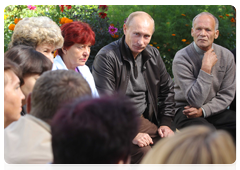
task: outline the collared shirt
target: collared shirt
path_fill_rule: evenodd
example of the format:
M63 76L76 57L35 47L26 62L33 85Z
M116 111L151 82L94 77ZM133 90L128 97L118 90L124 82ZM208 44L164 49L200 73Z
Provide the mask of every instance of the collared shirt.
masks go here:
M202 59L204 55L204 53L207 52L203 50L198 47L194 41L193 44L196 51L199 55Z

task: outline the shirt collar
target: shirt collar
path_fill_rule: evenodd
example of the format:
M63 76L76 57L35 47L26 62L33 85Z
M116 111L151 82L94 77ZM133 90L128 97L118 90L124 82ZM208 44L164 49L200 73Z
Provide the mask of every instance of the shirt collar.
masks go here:
M125 40L124 43L125 47L127 50L127 55L132 57L130 57L134 62L134 56L133 58L132 52L128 45L127 44Z
M198 54L203 55L205 54L203 53L207 52L203 50L198 47L194 41L193 40L194 47ZM212 47L213 49L213 45L212 43Z
M198 47L195 42L193 42L195 50L196 50L198 54L203 55L205 54L203 53L207 52L203 50Z
M131 50L126 42L127 41L124 41L125 47L126 48L128 52L127 51L128 55L130 55L133 60L135 60L140 57L142 56L142 52L138 54L136 58L134 59L133 55Z

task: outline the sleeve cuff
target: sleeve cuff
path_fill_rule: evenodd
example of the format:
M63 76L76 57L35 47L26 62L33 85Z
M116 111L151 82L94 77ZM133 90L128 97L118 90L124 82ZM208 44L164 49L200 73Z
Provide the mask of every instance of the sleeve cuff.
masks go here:
M204 119L206 115L206 114L204 109L205 108L201 107L203 114Z
M213 75L211 74L209 74L204 71L200 69L199 76L197 77L201 78L202 81L208 84L211 84L212 83Z
M160 126L166 126L171 127L172 123L172 117L168 116L162 116L161 119Z
M204 105L200 108L202 108L204 116L204 118L206 118L212 115L211 110L207 105Z

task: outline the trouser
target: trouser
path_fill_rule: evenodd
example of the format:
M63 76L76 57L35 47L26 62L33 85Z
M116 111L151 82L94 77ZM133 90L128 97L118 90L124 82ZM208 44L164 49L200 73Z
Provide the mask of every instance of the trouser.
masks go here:
M177 129L185 128L185 127L193 125L205 125L215 129L221 129L226 131L230 133L230 134L233 138L233 139L236 144L236 113L235 111L226 109L226 110L222 112L211 116L206 118L201 117L195 118L187 118L186 115L183 114L184 106L177 111L177 112L174 119L174 123Z
M159 139L161 138L158 133L158 127L147 119L143 117L141 117L140 120L138 132L141 133L147 133L151 137L153 141L153 145L151 145L143 147L139 147L139 146L132 143L131 160L131 164L139 164L143 158L146 154Z

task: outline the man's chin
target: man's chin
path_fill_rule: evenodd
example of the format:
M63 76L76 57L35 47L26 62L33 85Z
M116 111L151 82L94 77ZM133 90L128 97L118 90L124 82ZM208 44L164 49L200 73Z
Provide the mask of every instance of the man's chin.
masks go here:
M209 47L209 45L203 44L198 45L197 43L197 46L201 49L205 51L207 51L207 50Z
M143 48L139 49L141 48L137 49L135 49L134 52L136 53L140 53L145 49Z
M195 42L198 47L203 47L203 48L208 46L210 45L206 42L196 42L198 43Z

